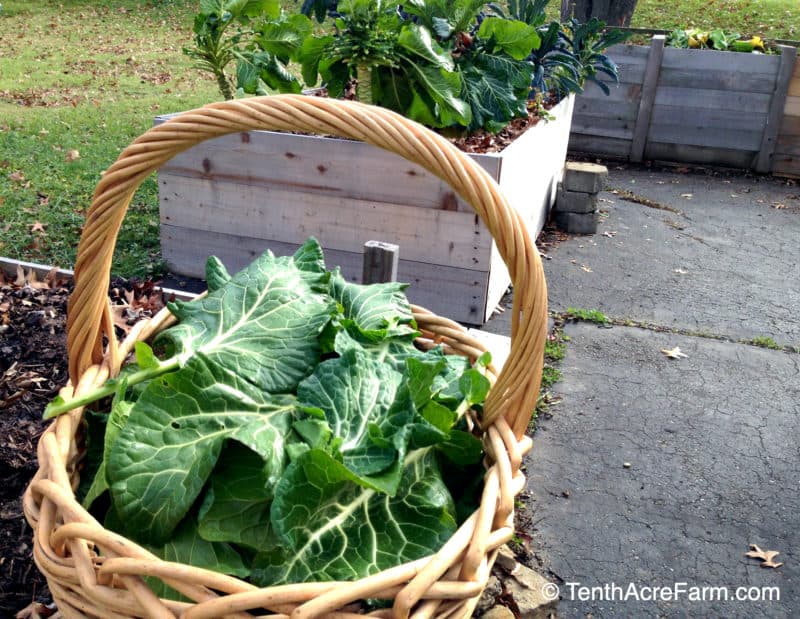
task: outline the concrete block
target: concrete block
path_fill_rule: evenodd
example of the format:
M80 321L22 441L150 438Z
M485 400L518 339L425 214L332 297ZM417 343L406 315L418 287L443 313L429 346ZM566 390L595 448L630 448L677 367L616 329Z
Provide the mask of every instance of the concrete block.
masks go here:
M507 592L511 594L518 608L520 619L545 619L557 613L558 597L559 593L557 587L542 576L524 565L520 564L505 582Z
M594 193L578 192L564 189L563 184L559 184L558 189L555 210L561 212L584 213L590 213L597 210L598 198L598 194Z
M509 608L504 606L499 605L492 608L486 612L482 615L482 619L515 619L515 615Z
M605 166L593 163L575 162L567 162L565 168L563 182L565 189L572 191L576 191L588 193L598 193L604 189L605 183L608 176L608 170Z
M557 227L565 232L572 234L596 234L599 217L598 212L581 214L583 213L560 212L556 211L554 215Z

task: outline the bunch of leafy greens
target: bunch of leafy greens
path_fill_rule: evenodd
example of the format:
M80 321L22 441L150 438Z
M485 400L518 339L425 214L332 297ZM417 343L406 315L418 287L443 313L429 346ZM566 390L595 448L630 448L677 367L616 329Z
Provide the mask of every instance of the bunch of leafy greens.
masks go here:
M312 238L291 257L276 258L268 252L232 278L215 258L207 266L208 296L191 302L178 302L169 306L180 322L160 335L155 344L166 347L168 358L160 361L144 343L137 346L137 365L127 368L113 385L116 393L109 416L88 415L89 425L102 421L106 426L104 438L93 440L97 428L89 432L89 459L99 467L82 501L96 512L106 509L105 525L137 541L162 558L247 577L261 586L292 582L354 579L433 553L453 534L460 518L476 506L456 507L480 479L480 441L465 429L464 411L480 406L490 388L487 378L464 357L443 354L439 347L423 353L413 345L417 330L401 283L364 286L347 282L339 273L326 271L320 246ZM442 476L443 468L458 489L451 493Z

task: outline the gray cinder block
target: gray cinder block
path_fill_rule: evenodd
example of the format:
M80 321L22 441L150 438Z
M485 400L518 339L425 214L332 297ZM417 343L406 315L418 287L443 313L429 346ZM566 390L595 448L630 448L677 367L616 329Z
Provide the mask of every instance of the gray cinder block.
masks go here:
M598 200L598 194L566 190L562 184L559 184L555 208L559 212L584 213L590 213L597 210Z
M569 191L574 191L588 193L598 193L604 189L605 183L608 176L608 170L605 166L593 163L575 162L566 162L563 181L564 188Z
M562 230L571 234L595 234L597 231L599 216L598 212L586 213L558 212L555 213L555 224Z

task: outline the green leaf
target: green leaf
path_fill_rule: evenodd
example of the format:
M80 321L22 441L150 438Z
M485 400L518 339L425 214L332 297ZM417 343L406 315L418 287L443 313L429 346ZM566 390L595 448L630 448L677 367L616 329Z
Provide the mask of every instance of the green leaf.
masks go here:
M221 260L214 256L210 256L207 260L205 269L206 281L208 290L212 292L217 290L230 281L231 277Z
M136 364L143 370L157 368L161 365L153 352L152 348L146 343L141 341L137 341L134 346Z
M334 40L334 36L326 36L324 37L309 37L303 43L297 53L297 60L301 63L302 75L303 79L307 86L312 87L317 84L320 64L324 57L326 50L330 47Z
M506 123L513 118L527 115L527 95L532 75L532 67L530 63L496 55L480 54L467 59L462 64L463 86L462 97L470 104L472 115L471 130L486 126L490 123Z
M282 20L269 22L263 25L259 34L255 39L262 49L272 54L284 62L288 62L301 47L310 34L312 29L311 21L305 15L291 15Z
M490 381L477 370L471 369L465 372L459 380L459 388L463 395L465 400L471 405L480 404L486 399L491 386Z
M167 543L160 545L143 544L148 550L163 560L210 570L243 578L249 576L250 570L244 563L242 558L230 544L215 542L208 542L198 535L196 523L191 519L187 519L179 526L174 535ZM148 579L148 583L155 593L161 597L180 600L184 597L164 584L160 579Z
M198 515L198 532L203 539L213 542L228 542L242 545L258 550L271 548L273 537L269 524L269 516L274 484L265 468L263 459L258 454L235 441L231 441L223 450L216 467L208 482L208 487Z
M283 447L295 408L295 399L289 396L269 396L243 379L223 371L203 357L197 357L180 370L153 381L135 404L111 451L106 468L113 504L129 530L139 539L158 544L166 541L199 495L215 464L225 441L234 438L260 455L270 480L274 483L282 472L285 459Z
M448 439L435 447L441 452L452 462L460 466L465 466L477 463L481 459L483 450L482 445L480 440L470 433L459 430L452 430Z
M409 455L396 496L390 497L354 483L353 474L324 451L310 450L289 466L277 489L271 512L272 523L282 545L257 557L251 579L261 586L312 580L351 580L434 553L454 533L456 526L453 500L442 480L434 454L428 450L420 450Z
M179 321L178 325L162 332L157 341L165 341L171 344L181 364L193 356L201 356L217 366L220 381L234 381L242 377L269 393L293 392L296 386L316 365L319 359L319 334L329 319L335 305L325 294L329 275L324 268L321 249L316 241L308 241L294 256L276 258L269 251L233 277L225 287L209 293L207 297L188 302L178 302L168 305Z
M350 323L345 322L342 329L337 332L334 342L334 350L341 355L353 350L359 350L367 353L379 360L388 363L399 372L405 371L405 361L408 357L421 353L413 344L416 334L375 339L364 336L358 329L351 327Z
M395 398L403 375L354 348L338 358L325 361L318 366L314 374L298 386L298 399L303 405L321 409L333 434L343 440L339 449L344 464L358 479L360 483L388 494L394 494L400 481L401 468L409 437L404 429L413 416L413 408L407 404L395 406ZM392 447L375 444L370 435L370 426L377 426L384 436L392 436Z
M472 119L472 113L469 104L460 97L462 86L460 73L450 72L428 65L409 62L408 68L412 75L419 83L436 104L439 117L444 126L460 125L468 126Z
M99 496L109 489L109 485L106 472L108 460L118 437L123 428L126 424L134 403L124 399L126 388L124 378L119 388L112 407L107 419L103 444L103 457L92 483L82 503L87 510Z
M492 41L497 48L517 60L523 60L529 56L532 51L540 45L540 38L535 27L528 25L521 21L490 17L483 21L478 31L478 36L482 39Z
M454 71L454 64L452 58L449 53L433 40L429 30L411 22L409 22L402 30L398 37L398 43L399 45L432 65L448 71Z
M416 334L415 323L410 305L404 293L408 285L395 282L365 285L348 282L337 269L332 276L330 282L330 294L342 306L344 318L351 320L360 333L366 337L372 336L379 338Z

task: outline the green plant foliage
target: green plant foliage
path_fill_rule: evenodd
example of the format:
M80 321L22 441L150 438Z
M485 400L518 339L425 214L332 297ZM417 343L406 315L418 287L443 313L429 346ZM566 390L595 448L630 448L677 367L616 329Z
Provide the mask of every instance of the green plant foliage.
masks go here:
M481 460L481 442L467 431L462 417L468 408L480 408L490 386L480 369L488 358L472 369L465 358L447 356L438 348L423 353L412 344L417 329L401 284L356 285L325 269L319 244L311 239L292 257L276 258L269 252L232 278L216 258L208 262L210 292L205 298L169 306L180 322L160 335L170 357L160 361L144 343L137 347L137 367L84 401L114 389L115 401L105 426L102 458L93 457L96 478L84 502L87 506L108 491L111 507L105 519L106 525L138 541L162 557L250 578L261 585L317 579L353 579L435 552L456 529L459 514L468 511L461 477ZM440 471L444 470L459 484L459 509Z
M590 322L603 325L610 322L608 317L602 312L600 310L576 308L569 307L567 310L566 315L575 320Z
M772 337L768 336L757 336L749 341L750 344L764 348L775 350L782 350L784 347L777 343Z
M246 94L297 93L301 92L301 84L286 66L294 53L311 30L311 22L304 15L287 15L281 9L279 0L200 0L200 12L194 19L194 48L184 48L184 53L196 61L196 68L213 73L223 98L233 99L234 89L226 70L232 62L236 62L236 88Z
M670 32L666 41L667 45L672 47L698 49L712 49L722 51L733 51L749 53L766 51L764 43L760 37L754 36L748 40L741 40L741 35L737 32L729 31L727 32L719 28L711 30L704 30L696 28L683 29L679 28Z

